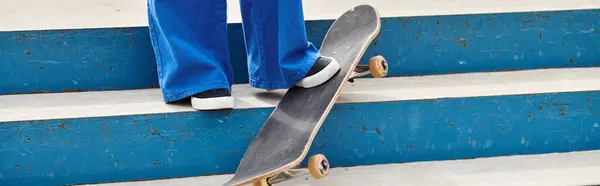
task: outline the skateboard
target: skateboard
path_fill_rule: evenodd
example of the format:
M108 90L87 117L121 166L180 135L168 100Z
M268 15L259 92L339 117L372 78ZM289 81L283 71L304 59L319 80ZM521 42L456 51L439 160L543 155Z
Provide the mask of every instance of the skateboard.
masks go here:
M370 74L377 78L387 75L387 62L381 55L370 58L369 65L359 66L358 64L367 48L379 33L381 24L379 14L374 7L367 5L359 5L347 11L334 21L325 36L320 49L321 55L336 58L342 69L333 77L324 84L311 88L291 87L285 94L256 136L241 160L235 174L225 185L242 185L251 183L256 186L268 186L294 178L308 173L314 178L319 179L327 176L329 169L329 162L323 154L316 154L309 158L307 167L301 169L300 164L307 155L314 138L323 122L333 106L346 82L353 82L354 78L365 76Z

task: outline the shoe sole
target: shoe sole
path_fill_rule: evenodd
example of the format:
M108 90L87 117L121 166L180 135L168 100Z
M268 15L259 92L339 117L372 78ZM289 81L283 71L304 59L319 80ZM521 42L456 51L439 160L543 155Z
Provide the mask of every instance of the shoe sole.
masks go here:
M232 97L227 97L207 98L193 98L192 96L191 103L193 108L197 110L217 110L228 109L232 109L234 105L234 98Z

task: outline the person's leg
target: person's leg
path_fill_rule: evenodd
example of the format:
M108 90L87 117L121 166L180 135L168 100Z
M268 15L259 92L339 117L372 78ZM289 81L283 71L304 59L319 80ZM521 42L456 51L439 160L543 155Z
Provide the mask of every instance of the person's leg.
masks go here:
M339 69L339 65L335 59L321 56L318 50L307 38L303 13L302 0L240 0L241 11L242 15L244 32L246 43L246 50L248 54L248 64L250 79L250 85L257 88L270 89L280 89L289 88L295 85L308 88L322 84L333 76Z
M193 107L200 110L215 109L225 109L233 107L233 98L230 92L233 80L230 63L226 32L227 8L226 0L204 0L200 1L168 0L148 0L149 31L156 58L159 82L165 102L171 102L191 97Z

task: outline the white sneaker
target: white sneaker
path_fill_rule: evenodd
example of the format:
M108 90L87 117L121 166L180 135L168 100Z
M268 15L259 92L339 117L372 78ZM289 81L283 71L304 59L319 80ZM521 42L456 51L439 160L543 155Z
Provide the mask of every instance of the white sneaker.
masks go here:
M324 83L330 79L340 70L340 65L334 58L322 56L317 59L317 60L311 68L305 78L295 85L306 88L311 88L320 85Z
M234 98L231 93L228 89L212 89L214 90L209 90L196 94L191 97L191 103L193 108L197 110L213 110L232 109L234 105Z

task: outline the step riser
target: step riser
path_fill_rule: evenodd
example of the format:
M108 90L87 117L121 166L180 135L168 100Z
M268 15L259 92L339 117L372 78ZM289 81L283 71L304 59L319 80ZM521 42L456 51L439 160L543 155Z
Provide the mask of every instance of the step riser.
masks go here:
M427 185L448 185L448 183L465 186L469 185L474 186L482 185L493 186L520 185L596 185L600 180L596 173L600 170L600 161L596 158L600 155L600 151L586 151L582 152L556 153L534 155L526 155L497 157L462 160L438 161L391 164L336 168L330 169L330 173L326 179L313 179L309 174L296 179L290 180L284 185L369 185L402 186ZM93 184L88 186L160 186L166 185L213 186L227 181L232 177L231 173L226 175L206 176L161 180L139 181L104 184Z
M531 13L481 14L472 15L430 16L403 18L383 18L381 33L367 51L361 63L365 65L369 57L376 55L384 55L390 62L389 76L423 75L456 73L568 67L590 67L599 65L600 51L600 9L593 10L555 11ZM4 32L0 33L0 60L3 64L0 69L5 78L0 78L0 94L130 89L157 87L156 67L148 34L147 27L129 28ZM235 83L248 83L246 59L241 24L230 24L228 30L230 47L235 79ZM306 21L309 40L319 46L332 20Z
M323 153L330 159L332 166L348 166L432 160L459 159L508 155L590 150L600 149L600 113L594 108L600 104L600 92L574 92L565 93L409 101L344 104L335 105L316 138L309 154ZM233 173L246 148L263 123L271 113L272 108L209 112L197 112L147 115L0 123L1 152L0 185L26 185L92 183L125 181Z

